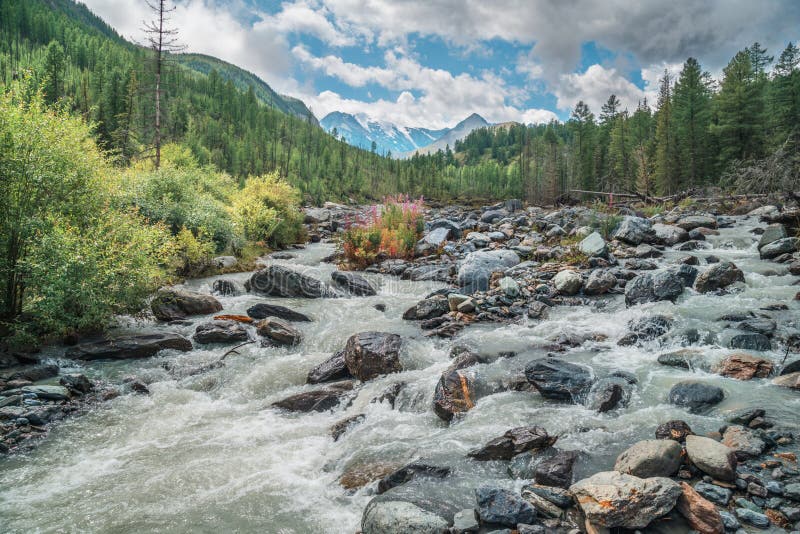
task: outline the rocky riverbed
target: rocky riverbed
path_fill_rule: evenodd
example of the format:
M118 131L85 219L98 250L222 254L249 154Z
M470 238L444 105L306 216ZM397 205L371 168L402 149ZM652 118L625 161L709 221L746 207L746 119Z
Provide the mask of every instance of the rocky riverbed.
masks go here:
M191 281L156 294L150 318L127 318L110 336L5 359L15 365L0 373L0 516L4 531L182 532L214 531L414 533L421 532L682 532L793 531L800 528L800 473L797 466L800 396L799 210L787 206L696 206L647 217L625 210L611 214L580 207L544 211L513 200L479 209L450 206L430 210L415 261L386 260L360 273L337 269L333 238L353 212L335 205L307 210L311 245L267 257L258 271Z

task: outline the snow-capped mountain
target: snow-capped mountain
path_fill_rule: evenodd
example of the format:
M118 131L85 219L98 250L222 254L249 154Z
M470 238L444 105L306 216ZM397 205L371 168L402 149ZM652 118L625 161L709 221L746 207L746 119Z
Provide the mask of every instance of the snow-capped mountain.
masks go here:
M477 114L473 113L454 127L446 130L436 141L413 151L404 156L409 158L415 152L419 154L432 154L440 150L445 150L448 145L453 150L456 141L463 139L473 131L477 129L492 126L484 118Z
M373 141L376 145L376 152L383 155L390 153L395 156L414 151L427 146L433 143L447 133L450 129L434 130L423 128L399 126L386 121L381 121L370 118L363 114L354 115L341 112L331 112L320 121L320 125L328 132L336 131L339 137L343 139L350 144L370 151Z

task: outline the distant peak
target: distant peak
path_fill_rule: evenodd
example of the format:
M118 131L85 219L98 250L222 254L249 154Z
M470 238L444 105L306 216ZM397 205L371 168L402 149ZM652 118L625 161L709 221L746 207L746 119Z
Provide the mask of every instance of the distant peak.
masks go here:
M473 124L478 123L487 126L490 124L483 117L476 113L473 113L459 123L459 125L468 124Z

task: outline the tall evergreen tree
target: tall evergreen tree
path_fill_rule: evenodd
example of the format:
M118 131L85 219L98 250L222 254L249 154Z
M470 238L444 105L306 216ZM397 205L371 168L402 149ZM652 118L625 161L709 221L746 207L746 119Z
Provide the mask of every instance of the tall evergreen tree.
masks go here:
M66 63L65 56L65 52L62 44L56 41L51 41L47 46L44 65L44 71L45 81L44 90L46 101L51 104L56 102L63 96L66 72L65 71Z
M654 168L654 179L658 191L663 194L670 194L676 192L678 188L676 156L677 154L671 97L671 77L666 68L660 82L658 109L656 113L656 128L654 142L656 146Z
M594 151L594 131L595 125L594 116L587 105L582 101L578 101L570 117L569 125L572 129L575 154L573 158L574 171L577 181L583 189L592 190L595 186L592 159Z
M773 72L773 79L770 94L770 103L772 110L771 119L772 117L773 146L781 146L793 131L800 128L800 68L800 50L797 46L790 42L781 54Z
M673 114L679 162L680 188L697 187L709 175L707 162L708 154L706 133L709 125L710 117L711 92L709 87L710 75L702 70L697 60L691 57L685 62L676 82L673 97Z

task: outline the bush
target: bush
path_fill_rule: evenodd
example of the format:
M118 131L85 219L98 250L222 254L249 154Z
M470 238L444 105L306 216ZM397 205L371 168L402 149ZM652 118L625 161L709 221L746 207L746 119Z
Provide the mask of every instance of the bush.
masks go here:
M424 229L424 219L422 211L422 199L412 201L409 197L388 197L380 207L374 206L366 218L354 222L346 229L341 239L342 248L346 260L352 265L360 268L376 262L381 258L413 258L415 245L422 236Z
M267 175L247 178L243 188L234 194L231 201L234 219L243 233L245 239L255 242L261 242L272 248L281 248L304 239L303 216L298 207L299 201L299 192L277 176L277 172Z

